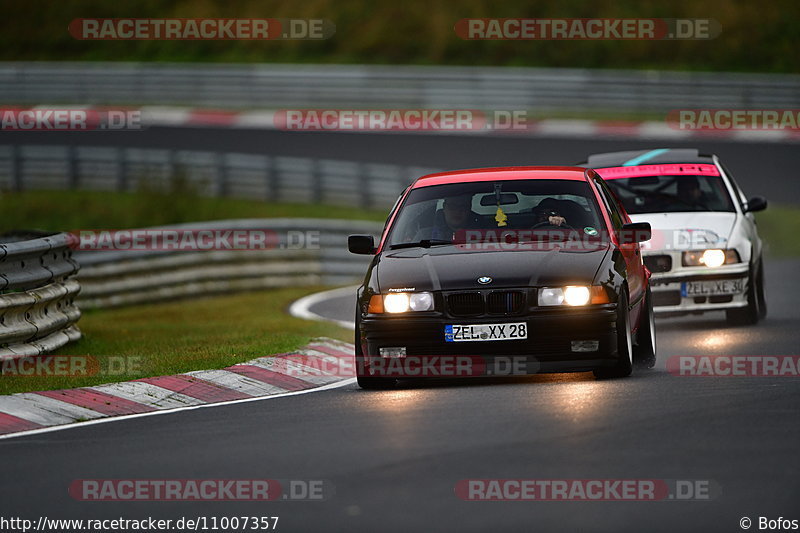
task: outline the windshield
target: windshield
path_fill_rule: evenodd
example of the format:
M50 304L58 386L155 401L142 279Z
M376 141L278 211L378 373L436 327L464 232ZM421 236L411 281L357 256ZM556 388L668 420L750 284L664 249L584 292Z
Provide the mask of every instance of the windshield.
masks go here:
M722 178L718 176L705 176L683 175L674 176L667 175L663 176L644 176L625 178L604 179L606 184L612 189L629 214L675 212L714 211L733 212L734 207Z
M409 193L393 225L387 242L389 247L409 246L418 243L424 247L457 242L462 231L519 231L519 235L530 235L531 231L539 233L577 233L599 239L604 231L592 191L586 182L559 180L510 180L493 182L460 183L416 188Z

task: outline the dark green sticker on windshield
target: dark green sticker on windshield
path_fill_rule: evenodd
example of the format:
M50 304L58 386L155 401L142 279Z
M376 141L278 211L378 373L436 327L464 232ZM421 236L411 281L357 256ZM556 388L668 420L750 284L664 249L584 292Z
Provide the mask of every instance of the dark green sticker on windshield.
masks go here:
M587 235L593 236L596 236L598 233L596 229L592 227L586 227L585 226L584 231Z

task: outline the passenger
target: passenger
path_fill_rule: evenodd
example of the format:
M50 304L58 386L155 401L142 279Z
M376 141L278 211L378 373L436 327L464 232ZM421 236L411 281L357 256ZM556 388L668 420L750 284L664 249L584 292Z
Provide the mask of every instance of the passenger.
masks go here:
M443 203L443 224L437 224L432 233L431 239L453 240L456 236L456 233L463 230L476 228L479 226L477 214L471 210L472 199L472 195L460 195L446 198Z

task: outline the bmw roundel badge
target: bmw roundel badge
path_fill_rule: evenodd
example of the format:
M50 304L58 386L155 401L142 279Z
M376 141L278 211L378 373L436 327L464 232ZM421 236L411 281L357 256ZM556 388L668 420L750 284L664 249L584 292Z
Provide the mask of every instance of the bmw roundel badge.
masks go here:
M492 282L493 280L491 277L487 276L482 276L477 279L478 283L483 284L488 284Z

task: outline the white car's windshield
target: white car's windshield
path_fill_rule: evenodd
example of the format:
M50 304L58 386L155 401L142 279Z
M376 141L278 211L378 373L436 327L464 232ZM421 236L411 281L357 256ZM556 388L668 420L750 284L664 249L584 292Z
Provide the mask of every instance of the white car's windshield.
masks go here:
M666 176L647 176L607 179L605 181L621 202L629 214L664 212L721 211L723 212L734 212L734 207L724 182L720 176L702 176L686 175Z

